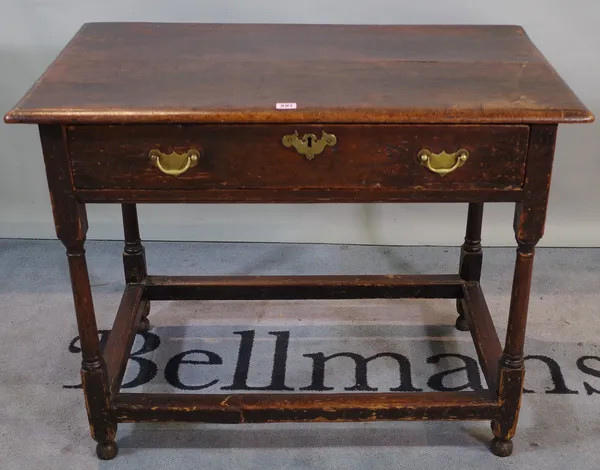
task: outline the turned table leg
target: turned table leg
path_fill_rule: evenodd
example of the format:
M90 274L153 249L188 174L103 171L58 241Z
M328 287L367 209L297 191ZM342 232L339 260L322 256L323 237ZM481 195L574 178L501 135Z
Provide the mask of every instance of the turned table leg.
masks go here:
M522 394L524 375L524 344L535 247L533 242L517 238L518 245L515 266L505 345L499 369L499 387L498 394L502 409L502 416L500 420L492 422L492 429L495 437L492 442L492 450L495 455L502 456L509 456L512 452L512 439L515 433Z
M461 250L459 268L459 274L461 278L467 281L479 281L481 276L481 272L483 256L481 241L481 236L483 213L484 204L480 202L469 204L468 209L467 221L465 238ZM459 298L456 303L459 315L455 324L456 328L461 331L468 331L469 329L464 310Z
M556 125L537 125L531 127L530 143L528 154L528 167L536 170L527 173L525 185L527 198L516 206L514 224L515 238L518 243L505 344L499 366L498 397L501 413L500 418L492 422L493 439L491 445L491 450L495 455L504 457L511 454L513 448L512 439L515 434L523 391L524 373L524 345L534 257L535 247L543 235L544 231L556 132Z
M97 441L97 456L102 459L113 459L117 453L117 447L115 440L117 425L112 419L110 411L108 377L105 363L101 352L84 247L87 225L85 206L73 202L72 204L55 208L55 214L58 235L66 248L82 354L81 378L92 438Z
M122 204L122 212L125 244L123 256L123 260L125 279L127 283L134 283L143 281L147 275L147 268L145 256L145 250L141 242L136 204ZM150 302L146 302L144 311L140 320L139 331L146 331L151 327L148 318L150 307Z
M66 248L82 356L81 377L90 429L92 437L97 443L97 456L102 459L111 459L116 456L118 450L115 441L117 426L110 409L110 395L106 365L101 351L84 248L88 224L85 206L76 200L70 176L70 162L63 128L59 126L40 126L40 133L43 150L57 236Z
M105 460L114 458L117 453L117 446L115 440L117 425L111 418L109 399L109 390L106 366L101 353L89 279L85 255L84 243L85 239L83 232L81 236L62 240L66 245L77 320L82 354L82 364L81 375L91 433L93 439L97 441L97 453L98 457Z

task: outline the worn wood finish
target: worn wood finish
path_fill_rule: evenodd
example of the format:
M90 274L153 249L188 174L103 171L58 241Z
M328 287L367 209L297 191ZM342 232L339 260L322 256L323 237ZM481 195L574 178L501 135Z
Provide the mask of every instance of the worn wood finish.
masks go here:
M533 245L520 244L517 251L511 296L510 313L503 358L504 364L516 367L521 367L523 363L523 351L529 299L534 256L534 249Z
M460 263L459 273L461 278L467 281L479 281L481 276L481 271L483 259L483 253L481 243L481 237L484 203L470 203L468 209L466 232L464 242L461 248Z
M98 443L98 454L112 458L116 453L116 446L114 442L117 426L111 414L109 403L109 389L105 363L101 352L85 254L84 245L88 226L85 207L74 199L70 165L63 130L60 126L41 126L39 130L43 150L57 236L66 247L68 263L82 355L81 376L91 435Z
M123 264L126 283L138 283L143 281L147 275L147 268L144 247L141 242L137 212L137 208L135 204L122 204L122 214L125 244L123 255ZM144 300L142 314L138 324L139 331L146 331L151 327L148 318L150 311L150 303Z
M85 25L30 92L5 118L9 122L62 123L155 123L159 122L264 123L495 123L582 122L594 119L518 26L441 26L261 25L153 24L101 23ZM275 110L275 102L297 102L297 110Z
M492 430L495 437L502 441L509 441L515 436L523 391L523 386L525 370L524 367L514 368L507 368L502 363L499 372L499 378L498 401L500 408L500 418L492 421Z
M76 187L83 189L192 189L196 190L231 189L366 189L373 191L396 188L449 190L490 189L521 189L524 181L525 161L529 130L528 126L419 126L263 125L248 126L172 125L165 126L68 126L67 131ZM148 155L153 148L167 154L197 149L201 154L197 165L176 178L166 175L149 162ZM338 142L310 161L294 149L283 147L282 137L297 131L299 135L312 134L320 137L323 130L336 136ZM464 148L469 151L469 158L462 168L443 177L423 167L417 155L422 148L437 153L444 151L452 153Z
M454 189L420 189L417 196L414 189L343 190L339 189L291 190L259 189L239 190L223 188L218 190L199 191L181 190L134 190L114 189L92 190L75 190L77 201L91 203L245 203L335 203L382 203L405 202L415 203L438 202L468 202L472 201L505 202L518 202L524 199L523 191L519 189L474 189L468 190Z
M426 393L348 393L338 394L316 393L294 394L239 394L235 395L153 394L121 394L115 397L111 405L118 422L163 421L188 421L214 423L254 423L294 421L330 422L353 421L401 420L468 420L493 419L499 416L498 403L485 393L469 392L430 392Z
M124 233L125 244L123 256L125 279L127 283L135 283L143 281L147 275L147 271L145 255L145 250L141 242L136 204L122 204L122 213Z
M527 200L517 205L515 212L515 235L518 245L511 299L509 319L503 359L503 363L506 367L519 368L523 366L523 353L527 315L535 246L542 237L544 232L548 196L551 179L552 165L557 126L533 126L530 140L529 161L526 184Z
M463 282L457 275L416 275L412 276L400 275L338 275L334 276L228 276L224 277L192 276L149 276L144 284L148 300L165 300L182 299L213 300L320 299L391 298L461 298Z
M481 235L484 205L480 202L472 203L471 202L468 207L466 230L464 242L461 248L459 263L459 274L461 278L467 281L479 281L481 276L481 271L483 259L483 255L481 243ZM469 331L469 325L466 317L462 302L460 300L456 302L459 315L455 323L456 328L461 331Z
M148 24L106 23L85 25L18 105L5 116L6 122L39 123L57 236L67 248L82 355L82 380L91 431L100 459L116 456L115 432L120 421L189 421L231 423L297 421L451 420L484 419L492 420L492 452L501 457L511 454L523 388L525 331L535 246L543 235L557 123L590 121L594 119L518 26L405 26ZM456 298L460 315L456 326L470 331L489 389L481 393L427 393L192 395L118 394L135 331L146 326L150 300L404 298ZM139 230L136 203L192 203L469 202L466 232L457 275L182 277L149 276ZM101 355L84 247L87 225L85 203L122 203L125 245L123 260L127 285L105 352ZM516 202L514 229L518 246L506 339L502 349L480 286L482 259L481 237L483 206L486 202ZM324 131L337 135L337 143L310 161L281 143L282 136L298 130L299 135ZM178 177L166 176L148 162L148 151L183 152L193 148L200 150L199 164ZM452 153L462 148L471 154L463 166L444 176L428 171L417 158L420 149ZM295 102L297 108L283 111L275 109L276 102Z
M110 393L115 395L119 391L131 349L135 338L136 328L140 321L147 303L143 298L144 290L142 286L138 285L129 284L125 289L111 330L104 351L104 355L107 371Z
M516 206L514 227L516 240L518 244L509 312L509 317L503 354L500 364L499 389L499 402L503 411L501 419L492 422L492 429L496 438L492 450L497 449L500 456L509 455L513 445L508 443L515 435L522 394L524 373L524 345L535 248L536 245L543 236L551 177L557 126L553 125L534 125L531 130L525 190L528 198Z
M479 282L472 281L464 283L464 298L459 300L463 307L468 328L471 333L481 368L487 383L489 390L496 394L498 390L498 377L499 365L502 354L502 348L495 327Z
M552 167L558 125L533 125L531 129L525 185L526 199L516 206L514 224L515 236L518 242L536 245L544 233L547 207L551 181Z

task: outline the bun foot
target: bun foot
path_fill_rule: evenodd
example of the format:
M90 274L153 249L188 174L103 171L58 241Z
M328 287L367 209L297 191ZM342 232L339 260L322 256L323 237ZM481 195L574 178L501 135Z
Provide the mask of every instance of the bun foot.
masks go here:
M491 450L493 454L499 457L506 457L511 455L513 450L513 444L512 440L507 440L501 439L497 437L494 437L491 442Z
M138 326L138 332L142 333L143 332L149 331L151 327L150 323L147 317L145 317L140 319L140 322Z
M97 457L102 460L111 460L116 456L118 452L118 447L115 441L110 441L108 442L98 442L96 449Z
M466 318L462 316L459 316L456 321L455 324L456 329L460 331L469 331L469 327Z
M150 313L150 301L146 300L143 309L140 321L138 325L138 332L142 333L147 331L150 330L151 326L148 317Z
M455 323L455 327L460 331L469 331L469 327L466 319L464 310L461 303L460 299L456 299L456 305L457 311L459 315Z

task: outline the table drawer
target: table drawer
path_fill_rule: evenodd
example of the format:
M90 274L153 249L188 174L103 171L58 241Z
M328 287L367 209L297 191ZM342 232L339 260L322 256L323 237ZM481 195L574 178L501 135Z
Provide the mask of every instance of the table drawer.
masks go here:
M303 125L138 125L102 126L90 125L68 126L67 131L75 187L83 189L191 189L208 190L221 188L234 189L418 189L520 189L524 181L529 127L524 125ZM164 173L186 170L177 176Z

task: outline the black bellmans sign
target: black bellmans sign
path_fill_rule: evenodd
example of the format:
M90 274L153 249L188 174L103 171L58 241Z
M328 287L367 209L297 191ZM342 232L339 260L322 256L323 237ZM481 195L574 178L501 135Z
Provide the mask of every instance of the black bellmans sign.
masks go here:
M227 364L226 359L213 350L192 348L168 355L162 368L154 358L161 350L161 337L153 332L139 333L136 344L131 352L127 375L121 389L135 389L153 383L161 373L167 384L175 390L188 391L204 390L208 393L218 393L222 391L261 391L282 392L305 391L314 392L345 391L371 391L394 392L483 390L486 384L482 381L477 360L469 355L455 352L423 355L418 362L396 351L384 351L368 355L353 351L344 350L332 354L311 350L301 355L304 360L304 373L308 370L310 378L307 383L293 386L287 381L291 331L286 330L269 331L268 335L272 340L271 357L261 357L262 373L270 378L261 385L248 385L253 382L250 370L255 358L253 351L256 339L256 331L251 329L232 331L232 339L237 338L237 355L232 355L234 364ZM536 382L547 385L532 387L526 383L525 393L568 394L600 395L600 355L580 355L573 360L541 354L525 356L527 371L537 376ZM204 371L200 375L207 378L202 381L185 379L181 371L184 366L212 371L217 367L232 369L233 373L225 380ZM386 365L385 373L389 377L394 372L397 385L385 388L378 387L375 380L369 379L369 369ZM345 377L352 377L351 383L333 383L327 374L330 368L345 368ZM69 352L79 354L79 337L75 337L68 346ZM422 372L424 365L433 365L436 370L428 375L414 373L415 368ZM99 330L102 347L106 344L110 330ZM81 388L81 384L66 384L65 389ZM569 380L565 379L565 369L570 369Z

